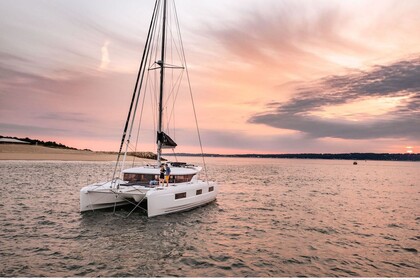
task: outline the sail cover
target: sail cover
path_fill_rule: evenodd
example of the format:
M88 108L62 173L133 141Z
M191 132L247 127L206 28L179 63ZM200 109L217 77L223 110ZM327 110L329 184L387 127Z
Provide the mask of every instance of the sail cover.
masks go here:
M174 140L169 137L168 135L163 132L158 132L157 134L157 138L161 143L161 147L164 148L175 148L177 145Z

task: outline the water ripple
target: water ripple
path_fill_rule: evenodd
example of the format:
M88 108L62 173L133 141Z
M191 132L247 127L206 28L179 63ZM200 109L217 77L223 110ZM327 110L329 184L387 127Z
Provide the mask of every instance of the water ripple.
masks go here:
M350 161L243 159L218 159L208 159L209 177L221 183L221 191L215 203L187 212L148 219L142 211L136 211L128 218L124 218L132 208L118 208L116 212L106 210L79 214L79 191L82 186L111 176L113 162L35 162L14 161L0 162L0 188L2 195L0 202L0 277L265 277L418 277L419 223L418 209L420 176L418 163L384 162L364 162L354 167Z

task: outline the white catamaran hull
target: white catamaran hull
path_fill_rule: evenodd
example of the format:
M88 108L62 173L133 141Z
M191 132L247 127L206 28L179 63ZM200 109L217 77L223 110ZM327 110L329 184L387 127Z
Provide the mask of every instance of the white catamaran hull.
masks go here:
M90 185L85 187L80 190L80 211L82 212L91 210L104 209L128 204L141 201L145 196L146 192L151 189L141 186L121 186L117 189L115 188L111 188L111 182L106 182L108 183L103 183Z
M173 185L166 188L149 191L146 195L148 216L150 217L172 213L189 210L209 203L215 200L218 192L218 186L212 182L197 181L195 182L191 182Z
M80 192L80 212L92 210L111 208L118 206L130 204L134 205L144 199L147 201L147 215L150 217L172 213L189 210L209 203L215 200L218 192L218 187L215 183L196 180L197 181L175 184L171 184L167 187L150 188L142 186L122 186L118 189L112 189L110 182L101 184L95 184L82 188Z

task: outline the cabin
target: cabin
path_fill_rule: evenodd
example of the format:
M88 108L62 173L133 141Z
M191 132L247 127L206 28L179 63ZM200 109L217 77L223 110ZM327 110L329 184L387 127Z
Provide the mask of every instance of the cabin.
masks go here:
M134 184L147 185L154 181L159 181L160 167L153 165L148 166L138 167L123 170L123 180L128 182L128 184ZM171 169L171 174L169 178L169 183L181 183L190 182L196 174L200 171L192 165L188 165L184 163L168 163Z

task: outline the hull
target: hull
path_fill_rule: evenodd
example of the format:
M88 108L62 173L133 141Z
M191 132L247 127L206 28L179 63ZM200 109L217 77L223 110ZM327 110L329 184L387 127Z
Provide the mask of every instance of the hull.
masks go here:
M129 202L123 198L116 196L110 192L104 193L106 192L92 192L84 193L80 192L80 210L81 212L97 210L101 209L112 208L115 206L120 206L129 204Z
M145 196L147 192L150 188L142 186L120 186L120 189L111 188L111 182L106 182L108 183L103 183L90 185L85 187L80 190L80 212L89 211L100 209L112 208L112 207L130 204L141 201Z
M147 200L147 211L148 217L152 217L162 215L189 210L209 203L215 200L218 193L218 187L215 183L196 180L192 182L176 184L171 184L167 187L150 188L141 186L120 187L118 190L110 188L111 182L91 185L81 189L80 194L80 212L109 208L117 206L131 204L135 204L143 199Z
M148 217L152 217L172 213L189 210L209 203L215 200L218 192L218 186L212 182L196 181L188 183L173 185L165 189L151 191L146 194L148 213Z

